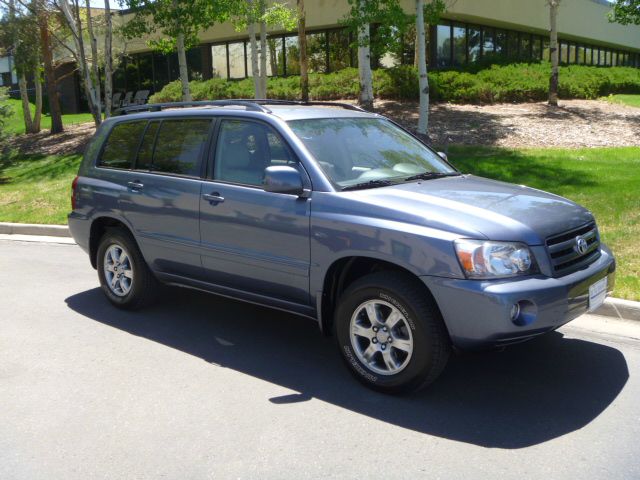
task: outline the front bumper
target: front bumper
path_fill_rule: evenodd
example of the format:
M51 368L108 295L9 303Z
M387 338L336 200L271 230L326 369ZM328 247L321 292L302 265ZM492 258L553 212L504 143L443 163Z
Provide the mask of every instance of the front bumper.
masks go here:
M586 268L559 278L553 278L540 275L518 279L483 281L425 276L420 278L431 291L439 307L453 343L457 347L463 349L477 348L515 343L555 329L588 311L589 305L589 286L604 277L608 277L608 292L612 291L615 280L615 260L609 249L603 244L600 258ZM512 305L519 302L526 307L527 323L518 325L511 320Z

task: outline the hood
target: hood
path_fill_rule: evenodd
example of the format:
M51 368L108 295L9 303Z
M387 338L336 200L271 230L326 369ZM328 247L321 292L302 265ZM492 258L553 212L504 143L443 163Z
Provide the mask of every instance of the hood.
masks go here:
M543 245L546 238L593 221L593 216L587 209L562 197L531 188L468 175L413 182L384 187L348 192L356 201L368 204L365 215L415 223L472 238L486 238L491 240L520 241L532 245Z

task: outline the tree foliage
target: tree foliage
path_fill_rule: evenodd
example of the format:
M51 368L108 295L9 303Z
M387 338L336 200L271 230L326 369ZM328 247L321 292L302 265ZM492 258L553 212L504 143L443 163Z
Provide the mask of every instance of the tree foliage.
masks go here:
M609 14L609 21L619 23L624 25L631 24L640 25L640 0L616 0L612 10Z

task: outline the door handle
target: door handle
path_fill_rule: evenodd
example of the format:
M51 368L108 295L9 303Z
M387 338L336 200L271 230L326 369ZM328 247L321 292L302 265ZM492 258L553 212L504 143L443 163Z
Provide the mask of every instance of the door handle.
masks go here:
M203 194L202 197L210 203L214 205L220 203L224 202L225 198L221 196L218 192L214 192L211 194Z
M136 181L132 181L127 183L128 187L134 190L139 190L143 188L144 186L145 185L141 183Z

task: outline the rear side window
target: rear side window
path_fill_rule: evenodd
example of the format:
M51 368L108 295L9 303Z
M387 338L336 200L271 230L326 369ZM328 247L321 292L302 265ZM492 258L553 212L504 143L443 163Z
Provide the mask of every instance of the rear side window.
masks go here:
M177 119L163 121L158 132L153 158L152 171L191 176L200 176L201 160L204 144L208 136L211 120L205 119Z
M132 122L120 123L114 126L108 138L99 160L99 165L104 167L124 169L131 169L137 152L140 139L146 125L147 121L137 121Z

